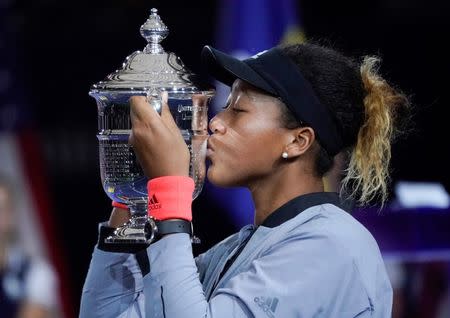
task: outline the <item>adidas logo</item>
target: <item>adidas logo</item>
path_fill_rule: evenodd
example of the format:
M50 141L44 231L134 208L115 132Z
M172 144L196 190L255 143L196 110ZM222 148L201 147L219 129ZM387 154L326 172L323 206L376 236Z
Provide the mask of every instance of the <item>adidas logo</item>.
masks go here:
M276 317L274 315L279 301L278 298L274 297L256 297L255 296L254 301L260 307L261 307L268 317L272 318Z
M150 199L149 209L155 210L156 209L160 209L161 207L161 205L157 199L154 193L153 195Z

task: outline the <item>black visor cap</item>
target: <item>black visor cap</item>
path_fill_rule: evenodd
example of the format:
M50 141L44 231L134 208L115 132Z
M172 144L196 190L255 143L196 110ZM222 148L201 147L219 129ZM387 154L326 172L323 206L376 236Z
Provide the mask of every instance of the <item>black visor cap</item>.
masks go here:
M211 76L229 86L238 78L274 96L279 97L290 110L299 122L310 126L314 129L317 138L329 155L334 156L343 148L342 133L334 116L327 107L321 104L309 82L304 77L296 65L276 47L269 49L242 61L206 45L202 51L201 58Z
M272 95L276 95L276 93L272 87L256 72L244 61L239 60L232 56L224 53L209 46L205 46L202 50L201 57L203 63L206 67L208 72L212 77L226 85L231 87L234 81L239 78L252 85L263 90Z

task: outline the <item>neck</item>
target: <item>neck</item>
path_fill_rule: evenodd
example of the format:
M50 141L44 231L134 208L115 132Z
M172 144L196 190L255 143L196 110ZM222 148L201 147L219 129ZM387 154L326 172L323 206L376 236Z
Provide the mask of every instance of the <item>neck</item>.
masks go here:
M287 167L284 169L280 169L275 175L271 175L268 179L263 180L249 186L255 207L255 215L254 224L259 225L271 214L277 209L289 201L300 195L317 192L324 192L324 187L322 179L310 173L306 173L300 169L294 169Z

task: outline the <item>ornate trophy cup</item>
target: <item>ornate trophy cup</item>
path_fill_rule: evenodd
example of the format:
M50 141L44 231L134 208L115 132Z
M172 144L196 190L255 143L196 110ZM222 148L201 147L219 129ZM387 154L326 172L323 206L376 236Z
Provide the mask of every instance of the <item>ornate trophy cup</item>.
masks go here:
M195 180L195 189L193 197L195 199L201 191L205 176L205 162L208 118L207 117L207 102L215 93L211 87L203 83L183 65L182 61L173 53L164 51L160 43L168 34L168 29L161 20L156 9L152 9L149 17L139 30L148 43L143 51L137 51L128 56L120 69L107 76L105 80L92 85L89 95L96 99L98 111L98 132L97 136L99 143L101 180L105 191L112 200L125 204L129 207L132 216L129 222L116 230L114 234L105 240L109 243L149 243L153 234L148 232L152 227L151 220L147 215L147 180L128 141L131 130L130 110L128 101L131 96L138 95L147 96L152 106L160 113L161 109L160 93L164 91L168 93L168 102L170 110L191 152L190 175Z

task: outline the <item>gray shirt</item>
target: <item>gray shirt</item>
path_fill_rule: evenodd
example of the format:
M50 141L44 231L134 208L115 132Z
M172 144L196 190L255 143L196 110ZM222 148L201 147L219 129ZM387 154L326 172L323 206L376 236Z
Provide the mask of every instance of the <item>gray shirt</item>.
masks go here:
M216 317L379 317L391 317L392 291L377 243L369 232L349 214L332 203L313 205L303 210L296 203L283 211L291 210L295 216L279 222L272 222L267 226L247 226L196 258L193 257L190 239L187 234L175 234L167 236L150 246L147 250L151 271L144 278L133 254L106 252L95 248L84 287L81 304L80 317ZM239 254L226 272L222 273L227 261L239 250Z

